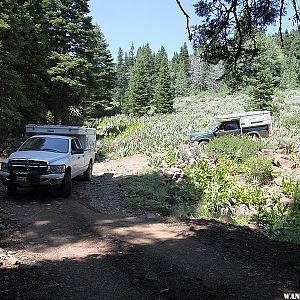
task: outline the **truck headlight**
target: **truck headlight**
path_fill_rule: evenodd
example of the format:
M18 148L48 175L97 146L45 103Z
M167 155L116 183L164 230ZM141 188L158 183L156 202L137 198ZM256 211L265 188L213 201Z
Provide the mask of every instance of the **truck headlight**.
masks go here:
M8 172L9 171L8 164L8 163L1 162L1 171Z
M197 141L197 138L194 136L190 136L189 141Z
M52 165L48 166L48 173L65 173L66 168L65 165Z

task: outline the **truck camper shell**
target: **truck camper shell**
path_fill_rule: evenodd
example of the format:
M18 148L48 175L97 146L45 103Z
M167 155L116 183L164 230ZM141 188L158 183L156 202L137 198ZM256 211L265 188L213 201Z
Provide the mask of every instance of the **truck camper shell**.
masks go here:
M47 125L27 124L26 127L26 132L30 135L60 135L76 137L79 139L84 150L87 150L96 148L96 129L92 128L87 128L79 126L57 125Z
M271 115L269 111L249 111L251 112L246 112L234 114L222 115L216 116L215 118L217 122L223 122L233 120L239 120L240 122L240 127L243 128L253 127L257 126L266 125L271 125L272 123L272 119Z

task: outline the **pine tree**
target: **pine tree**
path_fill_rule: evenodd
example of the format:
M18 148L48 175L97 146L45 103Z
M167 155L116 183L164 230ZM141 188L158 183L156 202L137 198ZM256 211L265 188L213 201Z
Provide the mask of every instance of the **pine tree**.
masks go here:
M22 116L20 110L23 101L25 101L24 87L22 83L22 79L17 69L22 62L19 56L24 41L21 32L21 23L20 19L22 13L20 5L15 1L0 1L0 41L1 39L0 48L0 91L1 89L0 98L0 126L1 132L10 135L13 122L14 124L13 128L19 128L22 123ZM2 133L1 135L2 139L4 137Z
M47 91L46 82L47 75L46 70L47 58L49 55L49 50L47 47L47 37L44 32L42 23L43 17L43 9L42 2L38 0L26 0L23 5L22 28L22 35L24 38L24 43L20 54L19 54L22 59L22 63L19 68L19 72L21 75L23 84L26 88L24 91L26 99L26 106L22 108L22 114L26 122L35 123L41 122L45 120L46 109L45 106L45 99Z
M94 60L95 56L93 46L97 46L97 40L95 30L89 15L88 0L43 0L45 29L49 40L49 49L52 51L48 61L48 73L50 81L47 103L55 118L56 122L66 123L77 122L82 118L84 114L80 109L84 101L91 93L90 88L94 85L94 81L91 77L95 70Z
M164 47L162 45L161 47L157 53L155 57L155 66L156 74L158 74L160 69L161 63L164 59L165 59L169 60L168 59L167 53Z
M113 61L112 56L108 48L108 45L100 28L100 26L96 26L94 31L95 35L95 39L93 44L91 44L91 48L87 48L86 51L90 50L93 54L93 58L89 61L92 63L92 72L89 77L89 82L87 85L87 99L82 101L83 109L85 117L99 118L101 116L109 114L113 107L112 100L113 90L115 87L115 67L112 61Z
M149 85L149 96L150 102L153 100L155 85L156 72L155 65L155 56L150 47L149 43L147 43L147 44L139 48L137 53L137 57L143 57L144 62L148 75L150 84Z
M158 74L156 87L154 99L155 106L156 108L156 112L161 113L171 113L173 110L173 100L174 96L172 90L171 83L170 70L169 72L168 62L167 58L164 57L161 62L160 65L159 73Z
M135 61L135 50L134 43L132 42L129 52L128 59L128 63L130 67L131 69L133 65L134 65Z
M189 55L187 45L185 42L183 46L181 46L179 54L179 61L182 66L182 67L188 77L189 65Z
M45 63L48 52L46 46L44 45L45 37L42 33L41 22L41 6L39 2L35 0L28 0L24 1L0 1L0 38L1 42L0 47L0 85L1 93L0 100L1 104L0 109L0 129L5 130L4 132L17 134L23 131L23 127L26 122L38 122L42 120L45 113L44 105L43 101L46 91L44 82L45 78Z
M124 108L127 113L135 115L143 115L147 113L150 107L150 87L149 74L145 64L142 58L137 58L135 65L133 67L131 77L129 81L128 89L125 94L126 101L125 102Z
M171 73L172 87L174 91L175 96L187 96L189 93L189 82L188 75L189 63L189 59L188 52L186 44L183 44L185 45L181 47L179 55L176 51L174 54L171 63Z
M188 77L187 77L184 64L181 61L178 66L178 70L175 75L173 87L174 87L175 95L176 97L187 96L189 93L189 87Z
M297 31L291 33L292 37L292 40L290 44L290 50L288 54L289 58L290 56L292 61L294 57L296 59L297 63L293 68L296 70L297 74L297 81L300 82L300 72L299 68L296 67L299 65L300 65L300 33Z
M115 67L116 75L116 87L114 91L114 96L113 96L115 103L119 106L117 107L122 107L125 95L125 92L127 88L128 84L127 76L123 50L119 48L117 56L117 62Z
M281 69L282 63L281 59L279 55L280 50L273 39L260 34L257 39L258 41L259 53L254 59L251 68L252 73L248 80L250 87L250 92L252 99L250 105L252 109L268 109L272 110L274 106L272 99L275 87L279 86L280 82Z
M128 113L137 115L141 115L146 114L152 105L154 92L153 89L153 80L155 72L154 61L153 55L148 43L146 45L138 49L135 63L132 69L130 78L127 89L125 95L126 99L124 105L124 110Z

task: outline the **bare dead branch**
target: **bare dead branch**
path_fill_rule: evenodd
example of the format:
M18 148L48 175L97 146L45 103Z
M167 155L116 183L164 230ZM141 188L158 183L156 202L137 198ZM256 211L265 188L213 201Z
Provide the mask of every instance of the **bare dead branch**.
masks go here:
M280 10L279 17L279 31L281 46L284 47L283 35L282 30L282 21L284 6L284 0L281 0Z
M188 37L189 41L192 41L192 34L191 34L189 22L190 16L186 13L179 0L175 0L179 7L182 12L186 18L186 28L188 33Z
M298 13L298 9L296 0L292 0L292 3L294 11L295 12L294 19L298 26L300 19L300 17Z

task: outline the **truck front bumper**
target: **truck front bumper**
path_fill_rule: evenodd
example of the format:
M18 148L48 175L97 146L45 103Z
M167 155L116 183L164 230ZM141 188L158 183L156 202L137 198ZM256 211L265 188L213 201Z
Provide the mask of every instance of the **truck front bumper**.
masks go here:
M41 174L41 175L33 173L11 173L0 171L0 179L3 185L8 186L28 187L41 186L59 186L62 182L64 178L64 174Z

